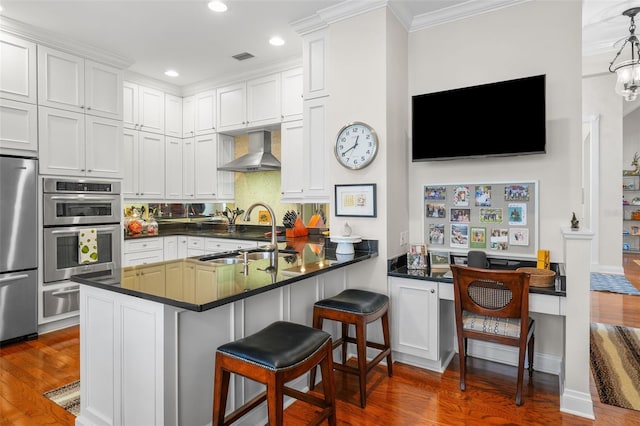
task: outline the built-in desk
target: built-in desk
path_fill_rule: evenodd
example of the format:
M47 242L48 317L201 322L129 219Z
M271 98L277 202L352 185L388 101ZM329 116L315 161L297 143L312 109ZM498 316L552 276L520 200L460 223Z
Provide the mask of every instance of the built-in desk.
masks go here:
M405 265L391 268L388 272L388 284L391 301L391 318L393 355L395 360L440 372L444 371L456 352L453 282L450 271L408 270ZM564 317L566 309L566 292L562 290L565 277L559 274L557 286L547 288L531 287L529 302L531 316L536 319L536 335L534 365L536 370L558 375L561 371L564 346ZM471 356L488 359L512 365L517 365L517 349L495 344L470 340L468 350ZM561 273L563 269L561 264L553 266Z

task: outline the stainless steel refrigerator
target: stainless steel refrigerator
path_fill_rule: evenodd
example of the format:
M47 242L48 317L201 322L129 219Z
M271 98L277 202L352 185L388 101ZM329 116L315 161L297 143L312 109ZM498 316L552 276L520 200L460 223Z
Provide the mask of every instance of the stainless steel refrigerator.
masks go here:
M26 337L33 337L37 335L37 269L38 265L37 212L37 159L0 156L0 343Z

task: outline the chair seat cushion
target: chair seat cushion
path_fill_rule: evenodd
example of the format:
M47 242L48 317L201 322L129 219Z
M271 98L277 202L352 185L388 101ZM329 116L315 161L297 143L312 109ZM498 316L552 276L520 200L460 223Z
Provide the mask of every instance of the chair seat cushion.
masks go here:
M367 314L375 312L382 308L390 299L385 295L369 291L354 289L347 289L333 297L317 301L314 306L361 314Z
M520 319L514 318L505 318L486 316L467 312L463 312L463 329L467 330L471 330L484 333L497 335L516 338L519 338L520 334L520 329L521 323Z
M247 337L220 346L217 350L228 355L262 366L271 370L276 370L292 366L304 360L315 353L331 336L324 331L291 322L278 321Z

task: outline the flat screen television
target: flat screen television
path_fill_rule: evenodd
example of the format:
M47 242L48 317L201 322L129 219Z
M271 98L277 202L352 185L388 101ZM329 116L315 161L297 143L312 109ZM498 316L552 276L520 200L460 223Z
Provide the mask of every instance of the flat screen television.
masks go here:
M412 161L446 160L472 157L508 156L546 153L545 75L535 76L413 96L412 101Z

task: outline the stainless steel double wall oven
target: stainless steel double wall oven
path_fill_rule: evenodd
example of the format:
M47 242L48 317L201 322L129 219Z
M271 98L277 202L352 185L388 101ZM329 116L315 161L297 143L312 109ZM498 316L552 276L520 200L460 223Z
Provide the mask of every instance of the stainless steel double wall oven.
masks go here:
M119 268L121 261L121 250L122 228L120 222L122 213L121 186L120 182L114 182L78 179L45 178L43 182L43 210L44 270L43 282L46 287L68 279L74 274L100 271ZM51 316L77 309L77 286L66 288L59 288L44 292L43 309L45 317ZM91 229L96 229L98 256L97 261L81 265L79 257L79 233Z

